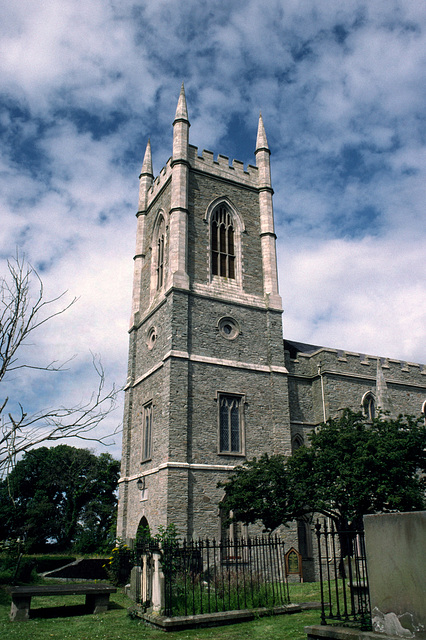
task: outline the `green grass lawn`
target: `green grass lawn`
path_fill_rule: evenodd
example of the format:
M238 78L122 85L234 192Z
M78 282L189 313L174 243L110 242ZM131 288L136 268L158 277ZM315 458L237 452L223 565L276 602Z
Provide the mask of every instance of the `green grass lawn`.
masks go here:
M10 640L142 640L199 640L227 640L256 639L260 637L264 640L305 640L304 625L319 624L320 611L305 611L300 613L261 618L254 621L221 627L187 630L167 633L147 626L143 621L129 618L126 611L133 603L119 589L116 594L112 594L110 608L106 613L98 615L83 614L84 596L51 596L32 599L31 619L26 622L10 622L8 618L10 609L10 596L0 588L0 638ZM317 584L306 583L289 585L292 602L301 602L318 601L319 588Z

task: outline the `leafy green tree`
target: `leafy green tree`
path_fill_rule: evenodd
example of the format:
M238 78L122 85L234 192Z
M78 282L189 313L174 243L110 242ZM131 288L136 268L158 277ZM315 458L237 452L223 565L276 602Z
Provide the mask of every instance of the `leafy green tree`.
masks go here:
M97 550L108 537L115 514L117 501L116 493L120 463L105 452L98 456L88 450L63 445L50 448L43 447L26 452L0 487L0 534L2 538L20 538L25 540L28 550L35 550L50 542L55 543L59 549L77 548L80 552Z
M272 531L293 518L293 507L291 495L289 491L289 476L286 465L285 457L281 455L270 456L265 453L258 460L255 458L236 468L226 482L217 485L225 489L225 496L221 503L221 508L226 512L232 512L232 520L252 524L260 519L266 531Z
M312 431L309 436L310 446L298 449L287 464L288 471L293 480L293 499L296 510L304 505L306 510L322 513L333 519L339 530L362 527L362 517L366 514L397 511L410 511L425 508L425 487L424 478L420 472L426 469L426 429L423 419L410 416L400 416L395 420L381 414L370 424L362 414L345 410L341 417L329 420L316 431Z
M346 410L339 418L331 419L309 434L309 446L302 446L287 461L281 456L264 456L235 469L228 481L220 485L225 489L224 507L233 512L235 520L250 523L260 520L267 531L307 513L319 512L333 519L339 531L362 526L362 515L380 512L409 511L425 508L426 430L423 419L410 416L400 416L395 420L381 414L370 424L362 414Z

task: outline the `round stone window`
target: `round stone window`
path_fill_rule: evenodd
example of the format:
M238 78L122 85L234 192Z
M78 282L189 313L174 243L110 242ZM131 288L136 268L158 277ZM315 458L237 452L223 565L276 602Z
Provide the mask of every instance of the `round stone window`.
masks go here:
M147 339L147 345L150 350L153 348L157 339L157 331L155 327L151 327L148 332Z
M239 335L240 331L239 325L236 320L230 317L224 317L219 320L218 325L219 331L223 337L229 340L233 340Z

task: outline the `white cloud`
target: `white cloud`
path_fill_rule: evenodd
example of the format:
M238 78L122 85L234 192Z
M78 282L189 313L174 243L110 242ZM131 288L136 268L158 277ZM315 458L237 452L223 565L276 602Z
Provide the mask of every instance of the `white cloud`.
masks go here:
M305 246L292 248L290 252L284 247L280 253L280 272L285 313L285 337L315 344L405 360L426 362L426 348L423 341L426 324L426 310L422 302L426 295L426 285L424 277L424 243L423 239L411 245L409 253L401 252L398 239L393 237L389 240L368 238L358 241L336 240L323 240L317 244L312 241Z

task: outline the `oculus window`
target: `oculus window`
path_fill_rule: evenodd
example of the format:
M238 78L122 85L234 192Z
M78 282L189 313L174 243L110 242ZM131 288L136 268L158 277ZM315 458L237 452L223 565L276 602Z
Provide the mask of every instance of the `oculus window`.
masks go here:
M218 328L221 335L225 338L229 340L234 340L239 335L240 331L239 325L236 320L231 317L221 317L218 322Z
M151 327L148 332L147 337L147 345L149 350L152 350L156 342L157 338L157 331L156 327Z

